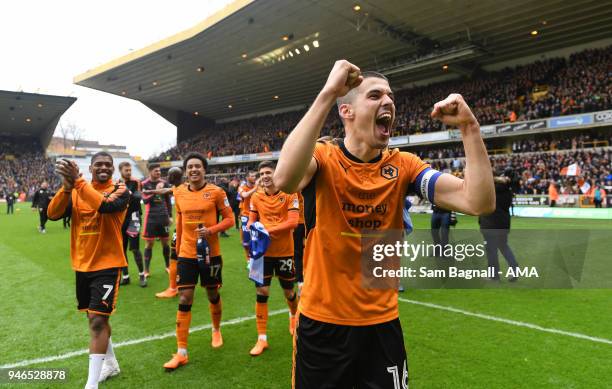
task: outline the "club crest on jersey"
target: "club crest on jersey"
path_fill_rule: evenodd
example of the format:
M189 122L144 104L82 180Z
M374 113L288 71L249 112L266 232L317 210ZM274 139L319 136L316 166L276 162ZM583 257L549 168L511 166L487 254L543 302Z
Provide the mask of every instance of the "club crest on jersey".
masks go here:
M381 167L381 173L380 171L381 176L389 180L392 180L397 178L399 169L393 165L391 164L386 164Z
M285 200L284 197L280 197L279 199L280 203L284 203Z
M203 195L204 199L210 199L210 192L205 192Z

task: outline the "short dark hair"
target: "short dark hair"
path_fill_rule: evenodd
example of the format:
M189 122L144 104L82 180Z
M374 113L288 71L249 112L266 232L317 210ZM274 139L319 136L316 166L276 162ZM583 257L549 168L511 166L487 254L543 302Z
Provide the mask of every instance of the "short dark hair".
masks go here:
M159 168L162 166L158 163L150 163L147 168L149 172L157 168Z
M355 88L349 91L345 96L339 97L336 101L337 106L338 110L342 104L347 104L351 102L354 95ZM381 73L374 71L364 71L360 74L364 80L367 78L379 78L385 80L389 82L387 77Z
M264 168L268 168L275 169L276 164L272 161L266 160L268 161L262 161L258 166L258 171Z
M114 161L114 160L111 154L107 152L103 151L98 151L100 152L97 152L91 157L90 164L94 165L93 164L95 159L99 158L100 157L109 157L113 163Z
M184 157L183 162L183 171L187 172L186 171L187 164L188 160L193 159L199 159L202 163L205 170L207 170L208 164L206 157L202 154L198 152L190 152Z
M119 171L120 170L124 167L130 166L131 168L131 163L127 161L125 161L121 162L118 166Z

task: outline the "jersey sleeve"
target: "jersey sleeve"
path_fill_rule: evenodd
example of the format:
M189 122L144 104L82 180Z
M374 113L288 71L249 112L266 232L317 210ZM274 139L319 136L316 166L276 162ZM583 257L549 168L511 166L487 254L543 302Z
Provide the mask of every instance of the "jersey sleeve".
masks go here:
M259 196L256 192L252 197L250 203L250 207L249 212L252 213L258 214L258 202Z
M290 194L288 197L288 211L300 211L300 202L297 193L293 193L295 194Z
M434 204L435 183L442 173L436 170L431 168L429 164L425 162L418 157L410 153L402 153L403 160L407 173L409 176L409 185L413 186L415 191L420 197L425 199Z
M317 163L317 170L322 166L324 165L327 158L327 148L330 146L325 142L317 142L315 145L315 150L314 148L313 156L315 159Z
M230 207L229 201L225 192L221 189L220 188L217 192L216 201L216 207L219 212L223 211L226 208Z

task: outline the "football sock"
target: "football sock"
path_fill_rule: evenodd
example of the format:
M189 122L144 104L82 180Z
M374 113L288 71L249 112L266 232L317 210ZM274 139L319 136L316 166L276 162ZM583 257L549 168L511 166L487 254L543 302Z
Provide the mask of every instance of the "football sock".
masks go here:
M298 300L297 299L297 294L295 291L292 296L292 297L286 299L291 315L291 316L295 316L295 315L297 311Z
M145 272L149 272L150 268L150 265L152 257L152 248L145 248L144 251L144 266Z
M171 261L170 259L169 272L169 287L173 289L177 289L177 282L176 278L177 274L177 260L173 259Z
M215 301L209 301L209 308L211 316L212 326L213 331L217 331L220 329L220 325L222 314L222 305L221 296L219 295Z
M265 340L266 334L267 325L268 317L268 303L267 305L268 296L257 295L256 310L256 326L259 337L259 339Z
M88 375L87 386L98 388L98 381L104 360L105 360L105 354L89 354L89 370Z
M165 263L165 267L167 268L169 267L170 253L170 248L167 244L166 246L163 246L163 255Z
M191 305L187 305L179 304L177 313L176 332L177 343L178 349L187 349L189 331L192 314L191 313Z
M133 251L134 259L138 268L139 273L143 273L143 261L142 254L140 250L135 250Z
M111 339L109 336L108 344L105 357L107 359L116 359Z

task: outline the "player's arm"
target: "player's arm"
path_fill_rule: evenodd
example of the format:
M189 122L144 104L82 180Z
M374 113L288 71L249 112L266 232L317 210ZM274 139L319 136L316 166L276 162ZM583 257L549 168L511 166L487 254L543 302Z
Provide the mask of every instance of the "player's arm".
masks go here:
M55 221L60 219L66 216L71 214L72 206L71 195L71 191L63 190L59 190L52 199L48 207L47 211L47 215L50 220Z
M295 229L298 224L299 214L299 210L295 209L291 209L293 210L289 210L287 220L281 223L274 227L269 228L267 231L270 233L281 232L287 230Z
M249 214L249 219L247 223L247 229L251 230L250 229L250 226L257 221L258 221L259 217L259 213L257 207L257 202L255 197L251 200Z
M431 116L449 126L458 127L461 131L465 154L466 165L464 171L464 180L449 174L443 174L439 176L435 184L435 190L434 201L436 205L446 209L453 210L472 215L480 215L490 213L495 210L495 194L491 167L487 151L481 136L479 124L461 95L457 94L451 94L446 99L435 104Z
M161 188L159 189L149 189L142 191L144 195L147 195L147 199L153 195L168 195L173 193L171 188Z
M243 198L241 199L245 199L249 197L254 194L257 190L258 189L259 179L257 183L252 189L251 189L247 191L247 190L242 191L238 194Z
M273 179L276 186L286 193L294 193L299 189L304 187L313 177L317 169L317 163L313 156L316 141L319 137L321 130L330 111L336 102L336 99L345 95L353 88L357 86L363 81L363 77L359 75L360 69L346 60L336 61L329 75L326 83L305 115L300 121L296 127L289 135L283 145Z
M234 215L226 195L224 191L220 190L217 197L216 203L217 211L221 214L222 220L218 223L212 226L206 228L210 234L213 234L224 231L230 228L234 225Z
M78 168L75 163L72 163L66 160L61 160L56 162L55 173L61 176L63 180L63 186L54 196L48 206L47 213L48 218L54 221L59 219L71 213L72 207L71 195L75 184L75 177L79 178ZM37 201L39 197L39 193L37 190L34 201ZM74 170L76 167L76 174Z
M104 195L95 190L92 185L87 183L84 179L80 178L75 181L75 189L84 202L94 209L98 209L99 213L112 213L126 210L128 206L130 196L126 186L122 183L116 184L114 191L107 195Z

